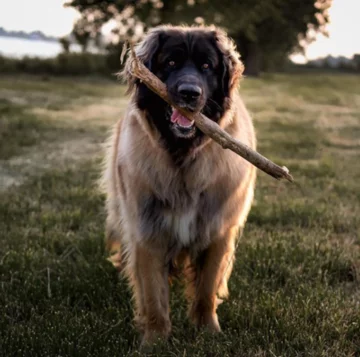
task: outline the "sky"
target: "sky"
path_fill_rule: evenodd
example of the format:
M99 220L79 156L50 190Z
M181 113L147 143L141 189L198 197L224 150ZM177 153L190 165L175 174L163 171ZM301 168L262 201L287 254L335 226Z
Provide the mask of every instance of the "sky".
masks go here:
M71 30L73 23L79 16L76 10L63 7L65 0L16 0L10 1L0 0L0 26L8 30L22 30L27 32L35 30L39 30L48 35L57 36L67 35ZM316 41L307 47L306 53L307 59L312 59L330 54L335 56L342 55L350 57L355 53L360 53L360 22L358 19L360 12L360 0L333 0L333 4L330 10L330 22L328 29L330 36L329 38L319 35ZM300 62L305 59L300 56L294 56L293 59Z
M22 30L26 32L37 30L41 31L48 35L55 36L60 36L68 34L71 31L74 20L79 16L78 12L72 8L64 8L63 5L65 1L61 0L0 0L0 26L8 30Z

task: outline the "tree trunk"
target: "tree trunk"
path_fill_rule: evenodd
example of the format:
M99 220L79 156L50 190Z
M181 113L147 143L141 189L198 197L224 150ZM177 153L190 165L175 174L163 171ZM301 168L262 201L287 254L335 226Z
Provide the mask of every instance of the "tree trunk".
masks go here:
M241 56L241 58L245 66L244 74L248 76L259 76L261 67L260 58L260 49L257 43L253 42L249 40L242 34L238 34L232 37L236 39L236 43Z
M250 76L259 76L260 72L260 51L258 45L259 44L248 42L246 48L247 46L247 55L245 59L245 70L244 74Z

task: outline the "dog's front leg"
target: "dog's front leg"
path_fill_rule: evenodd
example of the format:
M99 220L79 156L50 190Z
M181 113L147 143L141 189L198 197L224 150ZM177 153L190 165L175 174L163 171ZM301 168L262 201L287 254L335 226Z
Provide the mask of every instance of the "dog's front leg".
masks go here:
M143 333L143 344L150 343L158 337L167 337L171 329L171 324L169 316L169 296L168 273L168 268L165 263L165 253L162 249L149 248L137 242L132 264L133 266L132 283L135 301L137 309L137 315L135 319Z
M227 297L227 281L231 273L234 257L235 241L238 231L238 227L233 227L224 235L214 240L210 245L198 258L193 264L193 270L195 275L193 281L193 286L188 286L188 291L192 293L190 297L191 301L189 316L192 321L198 326L203 326L207 327L212 331L217 332L221 331L216 311L217 307L221 301L217 296L223 297Z

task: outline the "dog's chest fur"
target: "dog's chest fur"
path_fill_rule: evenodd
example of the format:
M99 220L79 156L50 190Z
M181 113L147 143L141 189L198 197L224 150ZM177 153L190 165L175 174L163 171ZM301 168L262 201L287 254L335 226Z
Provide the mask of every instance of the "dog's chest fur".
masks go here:
M168 171L164 173L153 171L154 177L148 177L149 182L154 182L155 184L150 192L142 196L138 202L138 210L140 221L141 236L147 240L154 240L164 239L169 242L176 243L177 246L187 247L200 240L208 240L207 227L213 225L210 221L216 214L217 210L215 208L217 199L215 190L208 189L211 182L210 173L201 169L203 165L198 166L199 163L195 162L181 172L172 170L167 166L161 166ZM212 177L217 177L214 173ZM219 188L218 192L221 192L221 188Z
M146 132L140 129L139 124L145 122L135 118L122 134L118 160L123 176L124 185L128 194L124 196L126 203L123 210L128 211L126 220L130 219L138 231L133 233L138 239L149 242L154 241L176 245L180 247L206 246L210 241L214 232L220 232L223 225L224 215L230 214L223 208L228 206L228 200L234 194L245 172L237 156L229 151L222 150L214 143L209 143L180 166L173 163L170 156L158 143L149 141L149 137Z
M197 213L194 208L189 208L188 210L180 213L170 212L164 214L164 224L166 231L170 232L175 239L180 244L185 247L189 245L195 238L196 234L196 219Z
M201 204L200 193L194 191L189 193L182 181L167 185L161 189L161 184L157 188L157 193L153 192L140 200L138 204L141 231L141 235L145 238L150 240L155 239L163 239L164 236L169 241L174 241L181 246L185 247L192 243L199 234L200 227L199 222L200 217L199 210Z

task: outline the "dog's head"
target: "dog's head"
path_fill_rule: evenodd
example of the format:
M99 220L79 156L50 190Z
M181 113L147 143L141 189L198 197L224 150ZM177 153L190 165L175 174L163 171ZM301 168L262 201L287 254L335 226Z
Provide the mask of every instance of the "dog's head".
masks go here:
M243 66L235 49L234 43L229 39L223 31L213 27L183 27L161 26L151 30L136 49L137 56L142 60L146 67L165 83L172 101L177 105L192 111L200 111L213 120L219 122L231 104L232 93L236 89L243 70ZM165 102L143 84L130 75L129 63L126 64L124 72L129 84L129 90L136 89L135 100L139 109L145 111L149 121L161 134L170 146L186 145L201 135L194 124Z

